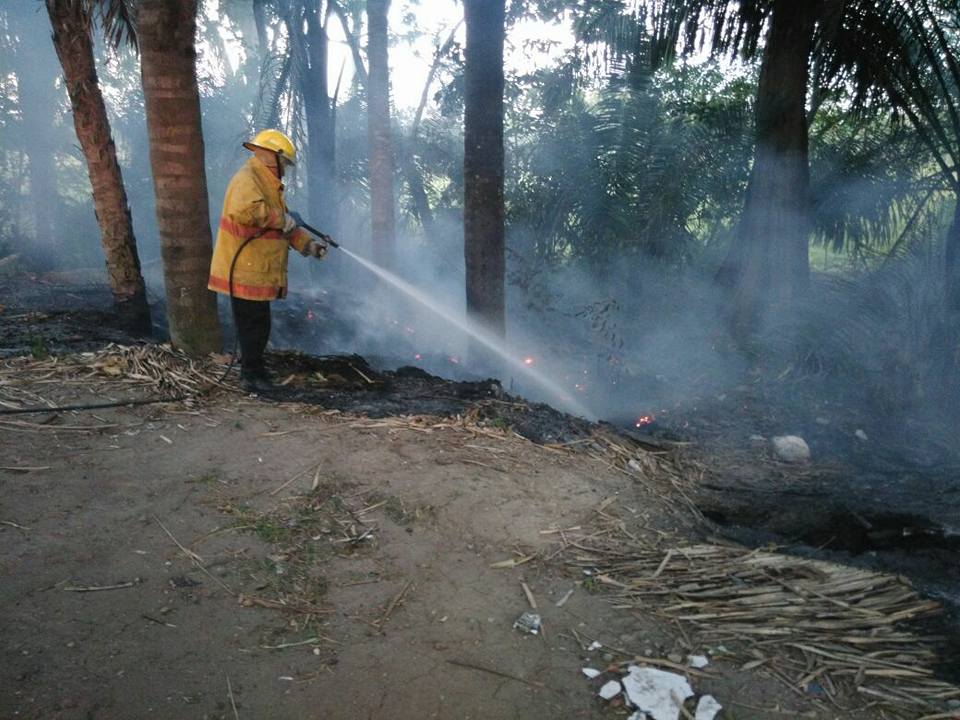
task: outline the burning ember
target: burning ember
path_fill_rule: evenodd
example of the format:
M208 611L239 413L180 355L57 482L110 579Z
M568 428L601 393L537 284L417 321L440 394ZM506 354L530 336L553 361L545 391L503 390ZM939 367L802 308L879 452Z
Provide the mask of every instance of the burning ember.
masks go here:
M422 354L418 353L416 355L415 353L414 359L418 361L422 360Z
M308 310L307 313L306 317L308 321L313 322L315 318L315 314L312 310Z
M525 357L523 361L525 365L529 367L534 365L535 361L533 357Z
M635 423L635 427L640 428L647 426L655 422L655 416L652 414L645 414L638 417Z
M460 360L459 357L455 356L450 356L448 359L450 363L455 364L460 364Z

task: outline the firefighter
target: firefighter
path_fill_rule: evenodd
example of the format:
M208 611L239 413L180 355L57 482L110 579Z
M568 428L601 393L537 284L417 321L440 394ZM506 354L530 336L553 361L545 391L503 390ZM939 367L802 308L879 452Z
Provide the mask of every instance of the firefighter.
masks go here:
M233 177L227 188L212 260L208 285L209 289L229 296L241 355L241 379L247 389L253 392L267 391L273 386L265 368L264 355L270 332L270 300L285 298L287 290L287 260L289 248L293 247L302 255L323 259L329 247L324 239L315 240L302 228L299 216L286 208L283 181L285 169L295 164L296 152L291 140L278 130L267 129L242 145L253 154Z

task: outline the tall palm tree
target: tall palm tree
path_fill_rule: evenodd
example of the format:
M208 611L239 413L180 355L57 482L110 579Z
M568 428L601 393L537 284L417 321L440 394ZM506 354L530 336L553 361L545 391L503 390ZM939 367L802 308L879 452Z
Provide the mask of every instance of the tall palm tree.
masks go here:
M134 43L133 29L123 0L99 3L95 0L46 0L46 7L53 30L53 43L59 58L72 108L76 133L86 160L109 281L116 308L123 322L135 332L150 333L151 322L127 197L95 65L92 33L95 13L99 13L100 22L110 41L117 46L125 36Z
M338 190L335 173L335 140L336 92L331 96L328 79L329 51L328 26L333 13L333 7L329 0L281 0L278 5L286 27L291 61L291 71L285 81L290 84L291 96L296 99L302 110L302 121L306 128L306 167L308 191L309 213L323 227L335 229ZM294 136L299 135L299 128L294 128Z
M367 85L368 107L369 167L372 245L374 258L382 265L392 266L395 238L394 169L390 111L390 87L388 53L388 11L391 0L367 0L369 73Z
M694 51L708 44L716 53L739 53L747 57L761 56L756 104L754 161L739 227L720 275L732 288L734 325L742 330L751 330L771 305L788 306L805 292L809 270L808 247L810 200L808 147L810 116L806 109L811 86L810 67L816 65L821 84L881 61L890 62L890 46L869 48L854 40L857 28L883 26L893 8L909 7L909 0L739 0L733 3L710 0L638 0L627 13L617 0L591 0L579 26L585 38L605 40L628 62L656 64L673 59L677 52ZM895 43L902 39L889 34L884 39Z
M505 336L505 238L503 114L504 78L503 56L505 27L505 0L465 0L466 45L464 74L465 96L464 137L464 239L467 313L498 336Z
M141 56L141 68L159 232L164 269L169 327L172 342L189 353L200 354L220 350L220 333L216 299L207 287L212 248L204 158L204 148L196 70L195 44L197 0L140 0L137 19Z

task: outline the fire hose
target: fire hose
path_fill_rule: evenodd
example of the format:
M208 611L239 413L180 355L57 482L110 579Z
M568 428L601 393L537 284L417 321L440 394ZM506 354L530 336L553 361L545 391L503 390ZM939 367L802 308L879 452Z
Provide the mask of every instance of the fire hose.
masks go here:
M62 406L46 406L19 408L8 408L0 409L0 415L8 415L63 412L70 411L79 411L148 405L169 402L178 402L186 399L189 395L181 394L176 396L165 398L156 397L136 400L120 401ZM228 278L228 288L231 305L233 300L234 273L237 262L241 253L250 242L263 235L267 230L263 230L245 239L234 254L231 263ZM339 244L330 237L301 220L298 225L333 247L340 248ZM220 386L235 366L238 346L238 339L235 335L233 348L230 361L226 369L220 377L214 383Z
M267 232L265 228L256 234L245 239L235 253L232 259L228 276L228 289L231 306L234 298L234 273L237 261L244 248L252 241ZM303 221L299 216L295 214L299 226L316 236L328 244L336 248L341 246L329 236L321 232ZM217 384L221 384L235 366L238 347L238 338L235 332L233 351L229 363L223 374L216 380Z

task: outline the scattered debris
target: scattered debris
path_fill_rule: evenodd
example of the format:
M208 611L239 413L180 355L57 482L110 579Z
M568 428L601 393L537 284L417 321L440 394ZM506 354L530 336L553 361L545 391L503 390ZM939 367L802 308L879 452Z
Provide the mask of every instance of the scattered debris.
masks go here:
M537 610L538 606L534 596L532 592L527 583L522 581L521 586L524 593L528 602L533 610Z
M405 596L413 584L413 580L408 580L396 596L394 596L386 608L383 615L377 620L372 624L380 630L382 630L396 608L403 601Z
M607 701L611 700L622 692L623 688L620 682L616 680L611 680L604 684L600 689L598 693L599 697L600 697Z
M699 700L695 713L695 720L714 720L717 715L723 708L720 704L712 695L704 695Z
M864 442L866 442L870 439L865 431L861 429L857 429L854 434L857 439Z
M701 669L707 667L709 664L709 659L703 655L690 655L687 659L689 667L696 669Z
M19 524L13 521L9 521L3 520L5 521L0 521L0 525L5 525L19 529L23 531L29 531L30 528Z
M810 461L811 457L811 452L809 447L804 439L798 436L789 435L787 436L779 436L771 438L771 443L774 451L778 458L783 461L789 463L805 463Z
M489 568L496 569L510 569L526 563L534 559L537 556L531 555L527 556L524 556L503 561L496 562L491 564Z
M601 671L591 668L586 667L582 669L583 674L589 679L593 679L597 677L602 674Z
M513 625L513 628L527 634L538 635L541 629L542 619L539 614L530 612L524 612Z
M680 675L652 668L642 668L632 665L622 680L628 698L635 707L651 716L655 720L678 720L685 700L695 694L686 679Z
M132 581L119 583L111 585L101 586L65 586L62 590L74 592L90 592L107 591L119 589L126 589L134 587L142 582L140 578L136 578Z
M566 592L555 604L556 607L561 608L567 603L574 593L575 589L572 588Z
M481 665L466 661L455 659L447 659L447 663L456 666L476 670L507 679L522 683L532 687L543 688L544 684L539 682L525 679L493 668L489 668Z
M239 716L229 675L226 675L226 678L228 693L234 717L234 720L239 720Z
M939 612L939 603L922 598L900 578L837 564L733 546L697 545L657 550L619 538L602 541L577 540L572 566L591 568L612 580L604 585L618 590L620 607L640 607L692 627L699 641L724 645L742 659L744 669L756 669L794 687L804 687L815 678L831 701L836 700L839 682L885 707L915 711L941 708L948 699L960 699L960 688L936 678L937 638L921 636L901 624ZM672 559L658 578L651 577L668 553Z
M303 646L306 645L316 645L323 639L319 637L312 637L305 640L287 643L283 643L275 645L260 645L259 647L262 649L277 650Z
M600 642L596 641L593 641L587 649L588 652L590 652L601 649L603 646Z

